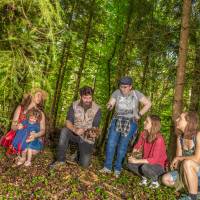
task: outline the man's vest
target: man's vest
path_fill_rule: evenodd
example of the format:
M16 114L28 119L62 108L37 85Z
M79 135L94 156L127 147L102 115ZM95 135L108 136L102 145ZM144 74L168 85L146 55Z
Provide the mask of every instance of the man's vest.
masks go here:
M74 126L78 128L82 128L87 129L92 128L92 124L95 116L99 109L99 106L94 102L92 102L92 104L91 108L90 108L85 111L84 112L84 108L80 105L80 100L78 100L74 102L73 101L74 118Z

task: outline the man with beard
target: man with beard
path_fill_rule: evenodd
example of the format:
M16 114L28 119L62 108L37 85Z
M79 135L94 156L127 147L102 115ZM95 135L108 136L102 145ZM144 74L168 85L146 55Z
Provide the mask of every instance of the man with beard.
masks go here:
M71 141L77 144L78 144L79 152L79 156L78 161L79 165L80 165L86 168L89 166L94 145L94 142L88 142L87 138L86 140L84 136L88 133L92 132L87 130L92 130L99 127L100 117L101 119L101 113L100 108L93 100L93 90L91 87L85 86L84 87L80 89L80 99L72 103L72 104L69 108L66 119L66 125L61 131L57 152L56 159L57 159L51 166L51 167L55 167L57 165L66 163L65 162L65 157L66 151L69 145L70 140Z

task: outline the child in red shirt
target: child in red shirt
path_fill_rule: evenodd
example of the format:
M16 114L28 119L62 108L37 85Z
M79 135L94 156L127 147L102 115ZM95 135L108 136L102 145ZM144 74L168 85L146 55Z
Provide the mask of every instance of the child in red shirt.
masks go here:
M160 121L161 121L159 117L155 115L151 115L146 118L146 119L144 123L144 130L140 135L139 139L137 143L134 147L133 150L133 155L127 160L129 161L128 168L135 173L140 176L142 176L142 180L141 185L147 185L147 178L150 178L152 182L151 183L150 187L155 188L159 187L158 178L158 177L164 173L165 165L167 161L167 158L166 149L163 137L160 132L161 125ZM142 151L142 159L138 159L134 157L135 152L136 153L140 151Z

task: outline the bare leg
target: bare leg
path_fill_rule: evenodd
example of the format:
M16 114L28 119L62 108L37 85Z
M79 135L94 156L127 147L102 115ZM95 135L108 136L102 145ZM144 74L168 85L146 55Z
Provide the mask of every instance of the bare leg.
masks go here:
M27 154L27 160L24 165L26 166L30 166L31 164L32 156L37 154L38 152L39 154L39 151L31 149L29 149L27 150L28 154L27 152L28 156Z
M21 155L21 157L17 160L16 164L18 165L22 165L26 160L27 150L24 150Z
M27 161L30 161L31 163L32 157L32 156L37 154L38 152L39 154L39 151L31 149L28 149L28 152Z
M27 152L27 150L24 150L21 155L21 158L25 160L26 160Z
M198 174L197 176L199 169L199 165L195 162L191 160L185 160L183 163L183 167L184 179L189 193L192 194L197 194L198 192Z

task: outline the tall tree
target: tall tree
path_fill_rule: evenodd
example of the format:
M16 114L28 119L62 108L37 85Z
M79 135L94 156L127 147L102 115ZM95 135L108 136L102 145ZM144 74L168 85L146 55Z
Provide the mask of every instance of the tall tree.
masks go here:
M190 40L194 48L195 56L195 61L193 65L194 66L193 70L192 81L191 90L190 103L189 110L193 111L200 112L200 71L200 31L200 25L199 12L200 2L197 2L193 4L193 10L191 24L191 28L195 30L191 31L191 35Z
M121 76L125 75L126 69L125 70L125 65L123 65L126 47L127 42L128 38L129 28L130 28L131 20L133 9L133 2L130 0L129 1L129 2L127 10L127 14L123 32L122 32L121 36L117 35L116 34L114 46L111 54L107 61L108 78L109 86L109 93L110 93L115 89L117 84L116 80L118 81ZM112 59L114 58L118 42L118 38L119 40L121 37L121 41L120 45L119 50L118 62L116 68L117 70L115 76L115 82L113 86L112 84L112 89L111 91L110 71L110 67ZM104 125L102 131L102 135L98 143L98 147L100 147L100 153L104 152L105 140L110 120L113 114L113 112L107 112L105 119Z
M174 156L176 148L176 137L174 132L176 132L174 126L176 118L179 116L182 111L183 105L183 96L185 80L185 70L187 57L188 45L189 32L189 28L190 22L189 24L191 9L191 0L184 0L183 2L182 15L181 29L179 47L178 63L176 76L176 80L174 98L173 104L172 123L172 128L171 133L170 144L171 148L169 149L173 152L171 152L171 156Z
M108 87L108 93L110 97L111 91L111 64L116 52L117 47L119 39L119 37L120 36L116 35L114 44L111 54L108 59L106 63L107 63L107 71ZM110 119L112 115L112 113L111 112L107 112L106 115L104 124L102 129L102 133L101 136L98 141L97 148L100 149L100 153L103 153L105 141L106 136L108 127L109 125Z
M90 9L89 14L88 22L87 22L85 35L84 37L82 53L79 69L77 75L77 79L75 88L74 92L74 96L73 100L76 100L78 96L78 93L80 85L81 78L85 62L87 47L90 34L92 24L92 20L94 15L94 8L95 0L92 0Z
M61 57L60 62L60 66L58 70L58 74L56 84L53 101L51 109L52 123L52 128L54 129L56 125L58 109L61 96L61 92L63 84L63 81L65 76L67 64L71 49L71 45L72 39L70 35L66 42L64 42ZM72 20L74 12L74 11L76 4L76 0L72 6L72 9L69 16L69 17L68 27L69 31L72 25Z
M200 77L199 79L200 75L200 44L199 39L198 41L196 37L195 48L195 52L196 56L195 61L192 81L192 85L190 101L190 105L189 109L192 111L194 111L199 112L200 110Z
M117 77L116 75L117 79L115 80L119 80L120 77L124 75L124 73L126 70L123 64L126 48L127 43L128 39L128 35L131 22L132 15L133 9L133 2L134 1L130 0L129 1L127 16L125 26L122 37L121 38L121 44L119 49L119 53L118 62L116 69L117 67Z

